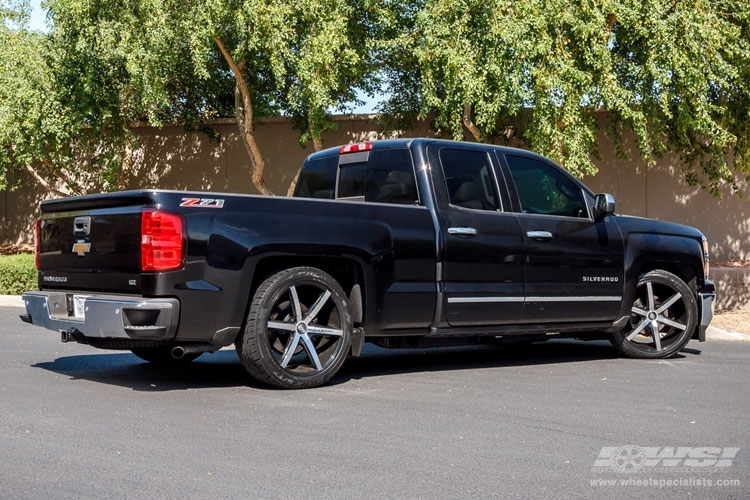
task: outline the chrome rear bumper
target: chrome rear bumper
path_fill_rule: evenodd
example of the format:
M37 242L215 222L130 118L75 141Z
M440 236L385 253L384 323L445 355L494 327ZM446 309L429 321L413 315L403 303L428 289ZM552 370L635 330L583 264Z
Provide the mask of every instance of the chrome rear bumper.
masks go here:
M173 298L147 298L135 296L104 295L77 293L75 295L86 295L84 305L85 317L79 318L74 316L71 307L73 292L27 292L22 295L27 314L20 317L26 322L51 330L64 332L76 330L87 337L94 338L134 339L143 340L168 340L175 337L179 320L180 305L178 300Z

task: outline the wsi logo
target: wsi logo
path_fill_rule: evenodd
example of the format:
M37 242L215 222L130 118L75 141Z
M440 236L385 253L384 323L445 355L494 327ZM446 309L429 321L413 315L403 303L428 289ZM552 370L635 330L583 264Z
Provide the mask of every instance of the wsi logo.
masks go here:
M605 468L622 473L632 473L647 467L662 467L668 470L680 468L730 467L740 448L700 447L643 447L632 445L618 447L603 447L593 465L593 469L601 471Z

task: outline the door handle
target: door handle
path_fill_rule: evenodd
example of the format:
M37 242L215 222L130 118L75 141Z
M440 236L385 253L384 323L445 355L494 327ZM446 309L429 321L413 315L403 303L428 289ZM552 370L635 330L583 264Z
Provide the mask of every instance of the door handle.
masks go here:
M449 234L464 236L475 236L477 233L477 229L470 227L451 227L447 230Z
M527 237L534 239L538 241L550 241L553 237L551 232L545 231L527 231Z

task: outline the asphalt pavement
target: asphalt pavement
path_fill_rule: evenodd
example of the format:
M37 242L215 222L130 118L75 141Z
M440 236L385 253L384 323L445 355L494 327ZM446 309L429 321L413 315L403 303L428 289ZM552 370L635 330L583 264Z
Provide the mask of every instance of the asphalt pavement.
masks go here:
M20 307L0 308L0 499L158 498L163 499L242 498L420 498L429 499L482 498L750 498L750 396L750 343L719 340L691 344L669 361L622 359L608 343L555 340L528 346L487 346L449 349L389 351L368 346L361 358L350 358L327 386L301 391L274 390L252 383L231 349L204 356L187 366L172 370L153 366L126 352L111 352L59 341L59 335L19 321Z

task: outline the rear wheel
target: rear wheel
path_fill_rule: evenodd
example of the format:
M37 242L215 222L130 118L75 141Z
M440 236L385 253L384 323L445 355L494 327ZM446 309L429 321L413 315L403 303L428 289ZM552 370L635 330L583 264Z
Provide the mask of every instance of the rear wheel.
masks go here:
M297 267L281 271L264 281L259 287L253 297L245 328L236 341L236 350L245 369L259 381L282 388L305 388L319 386L331 378L344 362L350 347L352 331L352 321L345 293L336 280L321 270L309 267Z
M203 353L187 353L178 359L174 358L172 355L172 347L159 347L155 348L143 348L131 349L131 352L138 357L146 361L162 366L179 366L190 362L199 357Z
M610 334L610 341L624 355L635 358L665 358L674 355L688 343L696 327L698 319L698 311L696 299L690 288L678 277L671 273L661 270L655 270L643 275L639 280L629 322L624 329Z

